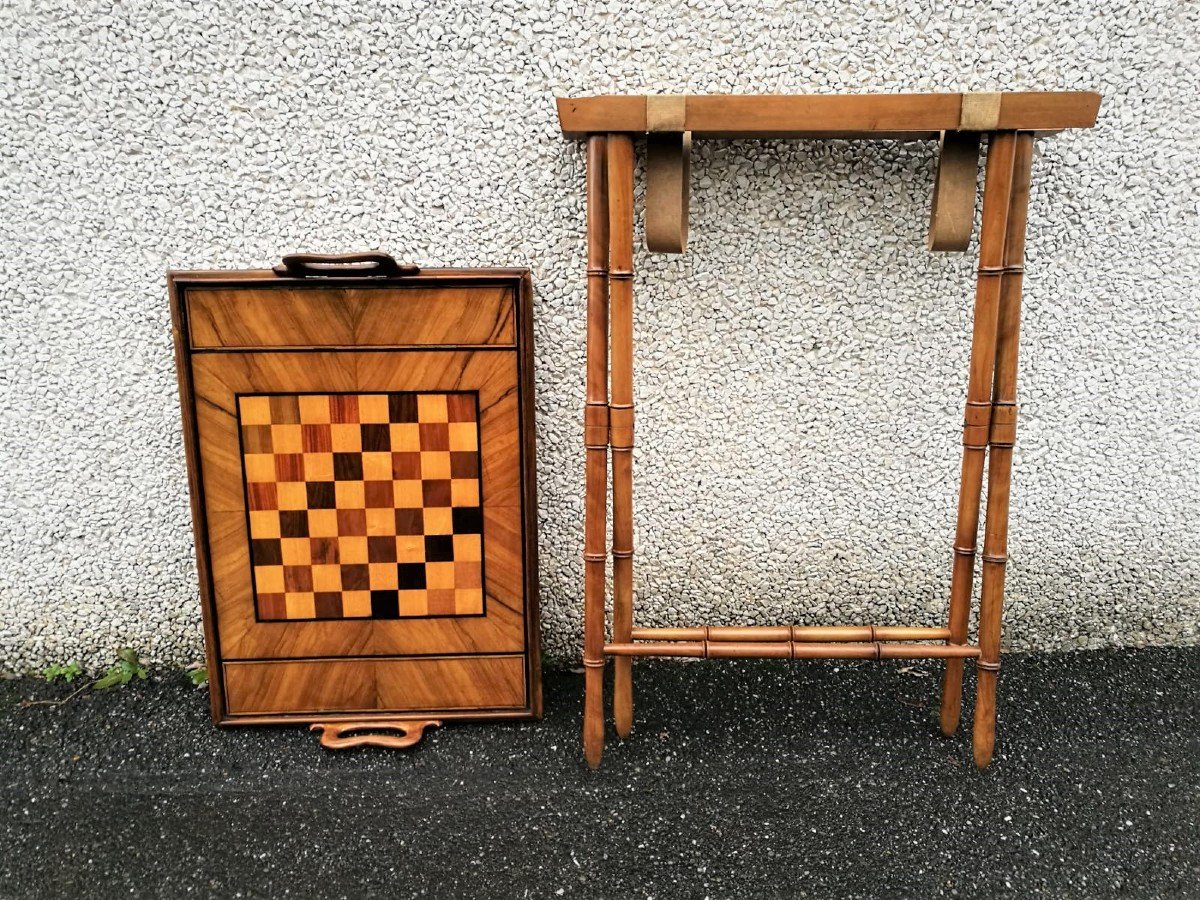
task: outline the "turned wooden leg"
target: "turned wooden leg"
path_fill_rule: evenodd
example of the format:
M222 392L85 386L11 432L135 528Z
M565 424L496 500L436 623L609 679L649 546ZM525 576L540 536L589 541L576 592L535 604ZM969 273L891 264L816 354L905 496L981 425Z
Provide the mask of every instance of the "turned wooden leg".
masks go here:
M607 473L609 419L608 400L608 284L607 280L608 218L606 143L604 136L591 136L587 146L587 304L585 438L586 469L585 478L585 528L584 641L585 699L583 736L585 757L592 768L598 766L603 752L604 738L603 683L604 679Z
M963 453L949 610L950 644L965 644L967 639L982 482L991 416L991 396L1009 200L1011 191L1015 142L1012 133L998 133L991 138L987 159L980 240L979 275L976 288L973 331L963 435ZM949 659L945 667L940 714L941 729L946 736L954 733L959 723L962 693L963 659Z
M632 621L632 566L633 544L632 495L633 403L633 297L633 192L634 154L632 137L625 134L609 135L607 146L610 242L609 285L611 300L611 336L610 442L612 457L613 498L613 641L622 644L631 641ZM614 659L613 709L616 730L623 738L631 732L633 714L631 672L632 658L619 656Z
M998 321L994 374L993 407L989 438L988 489L985 529L979 634L980 656L978 662L977 697L974 721L973 748L976 765L983 769L991 760L995 744L996 692L1000 662L1001 620L1007 559L1007 541L1012 459L1017 420L1016 381L1024 250L1033 138L1030 132L1015 135L1015 155L1004 259L1004 276Z

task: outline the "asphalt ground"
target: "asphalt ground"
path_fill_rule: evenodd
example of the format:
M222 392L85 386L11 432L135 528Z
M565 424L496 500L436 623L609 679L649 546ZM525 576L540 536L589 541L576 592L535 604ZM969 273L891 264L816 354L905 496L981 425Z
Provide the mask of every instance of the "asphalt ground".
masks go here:
M1200 897L1200 648L1005 656L997 753L989 771L975 771L969 749L970 675L962 730L952 739L941 737L935 725L939 668L935 663L646 662L635 665L636 726L628 741L611 738L600 770L588 771L580 750L582 677L564 672L545 675L546 718L538 724L447 726L410 751L323 751L305 729L214 729L204 693L175 671L102 694L86 693L61 706L21 707L20 700L62 697L69 689L30 679L0 681L0 896L7 897L884 897Z

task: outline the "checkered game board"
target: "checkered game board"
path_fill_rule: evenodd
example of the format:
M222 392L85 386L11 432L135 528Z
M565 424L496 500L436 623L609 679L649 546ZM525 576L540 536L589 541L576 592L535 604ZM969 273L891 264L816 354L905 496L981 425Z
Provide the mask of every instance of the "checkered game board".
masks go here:
M393 392L389 393L240 395L238 405L256 608L259 620L293 620L482 615L484 607L478 401L475 392L428 393Z

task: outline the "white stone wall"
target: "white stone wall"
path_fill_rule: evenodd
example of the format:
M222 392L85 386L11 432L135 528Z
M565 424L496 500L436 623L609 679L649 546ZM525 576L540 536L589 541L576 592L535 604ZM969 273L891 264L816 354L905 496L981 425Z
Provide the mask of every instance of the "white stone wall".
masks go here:
M945 2L517 2L97 2L7 0L0 11L0 668L15 670L70 657L93 663L130 644L161 663L199 659L202 644L164 278L166 268L266 267L285 252L383 248L414 264L530 266L536 284L542 597L546 651L560 660L577 656L580 638L584 262L581 147L558 136L552 96L604 92L850 92L914 90L1097 89L1104 97L1098 128L1039 142L1031 210L1006 646L1042 649L1198 641L1200 304L1197 215L1200 5L1184 0ZM934 160L931 144L701 143L693 165L692 249L684 258L637 255L637 594L644 623L938 622L945 613L975 255L930 255L922 247Z

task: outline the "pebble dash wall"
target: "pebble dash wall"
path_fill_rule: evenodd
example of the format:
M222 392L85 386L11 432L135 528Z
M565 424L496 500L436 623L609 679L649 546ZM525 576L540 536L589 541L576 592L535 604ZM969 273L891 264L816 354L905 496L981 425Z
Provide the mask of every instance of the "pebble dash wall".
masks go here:
M198 660L202 643L164 278L166 268L266 267L285 252L383 248L414 264L529 266L535 274L542 592L546 652L560 664L577 658L580 644L584 261L581 147L558 137L552 95L606 92L803 92L1094 88L1105 96L1098 128L1039 142L1032 197L1006 646L1036 650L1198 642L1200 504L1200 171L1200 6L1187 0L1011 0L971 3L790 0L577 3L546 0L189 2L178 0L7 0L0 10L0 667L13 672L72 657L94 665L129 644L161 664ZM646 623L941 622L948 586L975 253L931 256L922 246L935 156L930 143L701 143L693 163L693 243L686 257L637 256L637 525L639 617Z

